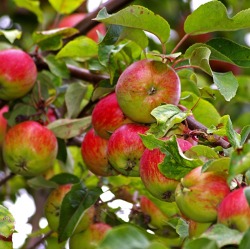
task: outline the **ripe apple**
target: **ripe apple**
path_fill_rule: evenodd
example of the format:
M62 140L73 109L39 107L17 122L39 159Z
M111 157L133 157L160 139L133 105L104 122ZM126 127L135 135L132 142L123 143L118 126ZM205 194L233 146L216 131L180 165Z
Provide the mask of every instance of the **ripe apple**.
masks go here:
M102 137L102 138L109 139L111 135L117 128L126 123L131 123L132 121L124 115L124 114L120 108L117 101L116 95L113 91L113 93L109 94L101 99L96 105L93 110L92 115L92 123L93 127L98 135Z
M166 155L156 148L152 150L146 149L144 151L140 161L140 176L147 190L155 197L161 200L165 201L169 201L171 202L175 200L175 190L179 182L178 180L168 178L161 173L158 167L160 163L162 163ZM177 138L177 141L181 150L184 152L192 147L191 143L181 138Z
M60 185L56 188L51 191L46 201L44 209L44 213L46 218L48 222L49 227L54 231L58 231L60 213L60 209L64 198L67 193L71 190L72 184L67 184L63 185ZM95 210L94 206L91 206L83 212L82 218L80 220L73 233L77 233L83 231L88 228L88 227L93 221Z
M155 122L154 118L151 114L152 110L163 103L178 105L180 98L180 92L181 86L179 77L175 71L169 66L161 62L148 59L144 59L133 63L123 71L118 80L115 90L118 102L124 114L134 121L141 123L150 123Z
M240 187L242 188L235 189L230 192L221 202L218 208L218 222L223 224L233 229L237 229L242 232L244 232L248 229L250 228L250 207L247 201L244 191L245 187Z
M53 165L55 160L57 156L58 147L57 140L53 132L44 126L34 121L25 121L14 126L9 129L6 134L4 139L3 146L3 159L5 163L13 173L19 174L25 176L36 176L41 174L47 171Z
M78 233L77 233L70 237L69 244L69 248L72 249L93 249L98 248L98 246L101 241L106 235L108 231L112 229L113 228L109 225L105 223L94 223L89 226L85 231Z
M0 51L0 99L7 100L7 101L16 99L22 97L28 93L34 85L36 81L37 75L37 69L35 64L31 57L25 52L19 49L6 49Z
M86 15L85 13L76 13L66 16L64 16L60 21L58 25L59 28L68 27L72 27L76 25L84 19ZM98 42L99 38L98 36L98 32L103 35L105 35L106 31L106 28L104 24L103 23L99 23L101 24L98 24L92 29L88 32L87 32L86 36L97 42Z
M101 176L107 176L116 175L118 174L114 168L112 167L108 161L107 156L107 152L108 140L105 139L97 135L94 129L92 128L86 133L81 145L81 152L83 160L90 171L96 175Z
M198 222L214 222L217 218L217 207L222 200L230 191L230 189L227 183L227 178L225 173L212 171L208 172L201 172L202 167L201 166L191 170L189 173L182 178L180 183L177 186L175 193L175 200L177 205L182 213L188 218Z
M145 149L145 147L139 135L140 134L144 134L148 129L148 127L143 125L132 123L128 123L130 124L125 124L118 128L114 132L111 136L108 142L108 147L107 151L108 159L111 165L119 172L124 175L129 176L140 176L139 171L139 163L142 155Z

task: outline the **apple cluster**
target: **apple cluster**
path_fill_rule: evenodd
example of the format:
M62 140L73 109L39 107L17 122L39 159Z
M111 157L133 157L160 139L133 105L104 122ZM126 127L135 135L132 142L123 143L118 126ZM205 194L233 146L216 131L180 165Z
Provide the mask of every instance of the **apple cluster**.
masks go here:
M152 197L164 202L175 202L178 209L178 216L188 221L190 237L198 236L212 225L218 222L245 232L250 226L250 209L244 194L244 187L231 189L227 181L229 173L218 171L202 171L202 165L193 169L180 180L167 178L160 170L159 165L167 155L157 149L150 150L145 147L140 136L149 132L150 125L156 121L150 112L155 108L163 104L169 104L178 105L180 100L181 84L177 73L169 66L162 62L149 59L143 59L132 64L123 71L118 80L114 91L100 99L93 109L92 116L92 126L85 136L81 146L82 157L86 165L91 172L100 176L111 176L119 174L130 177L140 177L148 193ZM194 145L180 136L177 141L180 150L183 154ZM146 200L143 196L140 204L144 213L148 212L150 200ZM152 211L150 212L151 223L160 225L164 220L154 222L157 211ZM170 137L162 137L163 141ZM167 221L170 217L165 217Z

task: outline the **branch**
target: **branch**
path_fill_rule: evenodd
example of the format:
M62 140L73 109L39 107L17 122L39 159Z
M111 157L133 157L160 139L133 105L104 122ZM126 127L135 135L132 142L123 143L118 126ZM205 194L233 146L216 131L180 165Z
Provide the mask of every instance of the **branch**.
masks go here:
M0 180L0 186L4 185L7 181L14 177L16 175L14 173L10 173L10 174L5 176L5 177Z

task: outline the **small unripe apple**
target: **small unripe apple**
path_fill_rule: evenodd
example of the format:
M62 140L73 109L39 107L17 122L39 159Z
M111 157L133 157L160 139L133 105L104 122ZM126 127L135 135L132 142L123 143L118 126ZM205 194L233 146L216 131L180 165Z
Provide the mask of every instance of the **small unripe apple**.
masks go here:
M217 208L219 204L223 199L230 191L225 173L212 171L206 172L201 171L202 167L201 166L191 170L187 175L182 178L180 183L177 186L175 193L175 197L176 203L182 213L188 218L198 222L214 222L217 218Z
M18 174L25 176L36 176L46 172L49 168L53 166L57 156L58 146L57 140L53 132L44 126L34 121L25 121L14 126L9 129L6 134L4 139L3 148L3 159L5 163L12 172Z
M113 229L112 228L111 226L105 223L94 223L89 226L86 230L80 233L77 233L70 237L69 244L69 248L72 249L98 249L98 246L102 239L103 240L109 230Z
M242 232L243 232L250 228L250 206L247 201L244 191L245 187L240 187L242 188L232 190L221 202L218 208L218 222L223 224L233 229L237 229Z
M6 49L0 51L0 99L7 100L7 101L16 99L22 97L28 93L34 85L36 81L37 75L37 69L35 64L31 57L25 52L19 49Z
M104 97L100 100L98 102L95 106L92 113L92 123L93 127L97 134L103 138L108 139L109 139L111 135L117 128L126 123L131 123L132 121L124 115L124 114L120 108L117 101L116 94L113 92Z
M93 173L99 176L107 176L116 175L118 174L110 164L107 157L107 152L108 140L105 139L97 135L94 129L92 128L86 133L81 145L81 152L83 160L85 163L88 169Z
M115 89L118 102L123 112L132 120L141 123L150 123L155 122L155 118L151 115L151 111L163 103L178 105L180 98L180 92L181 86L179 77L175 71L169 66L161 62L148 59L144 59L133 63L123 71L119 78Z
M148 150L150 149L145 149L141 158L140 163L140 176L144 185L149 192L155 197L161 200L166 201L171 201L171 202L175 200L175 190L179 182L178 180L168 178L161 173L159 169L159 164L163 162L166 155L158 149ZM191 148L192 144L185 140L180 138L176 138L180 148L183 152Z
M145 134L149 127L139 124L131 123L129 124L125 124L120 127L114 131L110 138L108 142L108 147L107 151L108 159L111 165L119 172L124 175L129 176L140 176L139 171L139 166L141 157L145 149L145 147L139 135L140 134Z

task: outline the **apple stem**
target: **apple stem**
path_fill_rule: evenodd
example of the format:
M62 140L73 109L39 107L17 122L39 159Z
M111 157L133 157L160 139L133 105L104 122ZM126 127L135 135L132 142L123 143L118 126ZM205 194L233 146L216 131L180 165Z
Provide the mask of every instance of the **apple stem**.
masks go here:
M189 37L189 34L185 34L182 38L177 44L173 50L172 50L171 54L175 53L186 39Z

